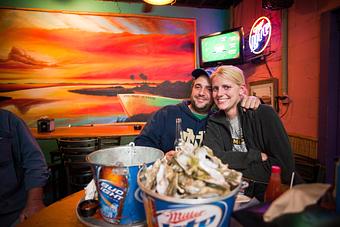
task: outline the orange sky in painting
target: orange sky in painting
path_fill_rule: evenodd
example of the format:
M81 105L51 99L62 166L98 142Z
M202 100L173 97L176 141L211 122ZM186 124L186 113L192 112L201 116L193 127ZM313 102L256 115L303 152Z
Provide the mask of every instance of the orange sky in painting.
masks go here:
M184 21L137 18L84 15L6 10L0 10L6 13L15 13L16 18L0 28L0 83L8 82L21 83L93 83L110 84L132 82L136 82L141 79L137 76L141 73L146 75L149 82L161 82L165 80L178 81L176 80L186 81L190 79L190 73L194 65L194 21ZM135 81L130 80L131 75L135 77ZM12 48L17 48L16 53ZM22 24L23 20L28 23Z

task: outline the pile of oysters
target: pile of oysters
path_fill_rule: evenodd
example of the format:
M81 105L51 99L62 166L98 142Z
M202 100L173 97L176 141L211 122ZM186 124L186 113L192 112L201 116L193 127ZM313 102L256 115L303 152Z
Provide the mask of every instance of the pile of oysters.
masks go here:
M229 169L227 164L223 164L213 153L211 149L205 146L196 148L190 143L184 143L170 160L165 158L158 159L153 165L143 169L139 176L142 184L148 189L158 193L159 194L179 198L189 199L202 198L209 198L219 196L224 196L228 194L241 183L242 173Z

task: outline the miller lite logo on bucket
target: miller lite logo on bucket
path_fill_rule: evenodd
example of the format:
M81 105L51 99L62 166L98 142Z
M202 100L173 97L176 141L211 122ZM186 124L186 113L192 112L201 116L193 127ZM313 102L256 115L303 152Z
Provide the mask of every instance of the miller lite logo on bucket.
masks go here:
M162 210L158 216L158 224L161 226L217 226L220 222L223 215L221 208L214 205L201 205L203 206L198 206L183 208L166 210Z
M270 20L266 17L262 17L258 18L254 23L251 29L249 36L249 47L252 53L257 54L259 54L264 51L264 50L267 46L269 43L272 29Z

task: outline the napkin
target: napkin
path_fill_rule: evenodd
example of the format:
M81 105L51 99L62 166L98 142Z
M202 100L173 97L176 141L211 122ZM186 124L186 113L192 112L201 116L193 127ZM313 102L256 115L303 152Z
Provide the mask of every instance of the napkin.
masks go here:
M96 195L96 187L94 179L92 179L90 183L84 188L85 190L85 200L94 199L95 199Z
M248 208L256 205L260 203L255 197L251 198L247 196L240 194L238 194L236 198L233 210L234 212L237 211Z
M268 210L264 213L263 218L265 222L269 222L273 220L277 217L289 213L297 213L303 211L305 207L316 203L326 192L330 188L329 184L314 183L312 184L302 184L294 186L293 188L287 191L275 200L273 201Z

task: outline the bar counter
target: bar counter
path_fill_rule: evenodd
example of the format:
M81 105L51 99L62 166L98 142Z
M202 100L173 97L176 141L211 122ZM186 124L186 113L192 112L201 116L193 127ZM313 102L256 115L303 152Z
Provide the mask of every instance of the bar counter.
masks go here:
M80 126L60 127L56 127L54 131L48 132L38 133L37 128L31 128L31 132L36 139L46 139L67 138L71 138L94 137L101 137L130 136L134 136L138 135L146 123L144 122L130 122L126 123L118 123L108 124L88 125ZM140 127L138 130L138 125Z

